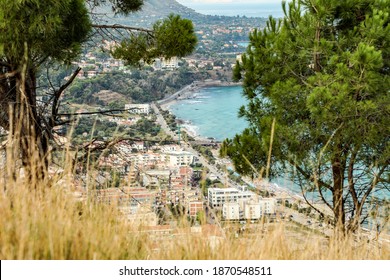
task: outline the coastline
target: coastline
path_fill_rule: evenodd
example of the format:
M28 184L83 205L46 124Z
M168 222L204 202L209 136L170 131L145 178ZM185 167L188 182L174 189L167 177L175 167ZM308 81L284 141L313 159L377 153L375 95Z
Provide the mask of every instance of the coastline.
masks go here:
M180 100L190 99L203 88L216 87L229 87L240 86L243 84L241 83L227 82L223 82L219 80L207 80L203 81L195 81L189 85L176 92L170 96L156 102L162 109L170 111L170 107ZM195 128L190 123L183 119L184 123L180 128L185 131L189 136L193 138L197 141L206 142L216 141L211 139L204 136L199 135Z
M170 106L171 106L180 100L189 99L195 95L200 89L210 87L230 87L239 86L243 84L241 83L229 82L223 82L219 80L207 80L203 81L196 81L185 87L168 97L158 101L156 103L160 105L160 107L164 110L169 110Z

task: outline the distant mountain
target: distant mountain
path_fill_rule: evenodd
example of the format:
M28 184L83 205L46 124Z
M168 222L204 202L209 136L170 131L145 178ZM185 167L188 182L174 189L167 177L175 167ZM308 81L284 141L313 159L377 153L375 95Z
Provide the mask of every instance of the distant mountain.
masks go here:
M150 27L156 20L162 19L172 13L181 15L184 19L185 18L189 19L193 21L195 25L199 24L210 23L210 24L217 23L226 23L232 20L237 17L223 16L216 16L204 15L199 13L194 10L183 5L174 0L145 0L141 11L131 14L127 16L114 16L111 11L107 8L101 8L103 12L111 14L111 19L108 19L108 22L124 24L134 26Z
M201 18L205 16L194 11L194 10L183 5L174 0L163 0L165 1L157 0L146 0L141 12L138 14L150 15L154 15L158 17L164 17L172 13L179 14L186 17L195 18L199 17Z

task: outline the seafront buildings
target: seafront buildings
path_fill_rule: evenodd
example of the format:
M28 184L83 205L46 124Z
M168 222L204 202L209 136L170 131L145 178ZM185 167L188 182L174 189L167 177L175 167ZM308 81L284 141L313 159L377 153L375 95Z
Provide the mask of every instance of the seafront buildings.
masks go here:
M254 192L236 189L237 188L208 188L208 200L209 206L218 209L222 209L222 218L226 220L256 220L261 218L266 215L272 215L276 213L276 198L264 198L257 196Z

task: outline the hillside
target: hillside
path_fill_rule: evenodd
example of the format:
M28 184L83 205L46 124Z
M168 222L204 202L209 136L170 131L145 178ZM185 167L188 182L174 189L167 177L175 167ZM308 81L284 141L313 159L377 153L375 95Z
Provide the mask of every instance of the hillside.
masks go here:
M100 8L99 10L109 15L109 19L105 18L109 23L119 23L132 26L149 27L156 21L165 17L172 13L181 15L184 18L192 20L195 25L210 24L219 24L226 25L238 18L235 17L225 16L215 16L205 15L198 13L194 10L183 5L174 0L166 0L162 1L158 0L146 0L142 9L142 10L127 16L115 16L110 10L110 8Z

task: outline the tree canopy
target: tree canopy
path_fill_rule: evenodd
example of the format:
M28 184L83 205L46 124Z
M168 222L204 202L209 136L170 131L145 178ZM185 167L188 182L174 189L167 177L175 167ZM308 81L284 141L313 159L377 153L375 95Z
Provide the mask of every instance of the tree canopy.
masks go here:
M167 19L157 21L153 26L153 29L148 32L144 32L132 34L127 38L121 42L121 44L112 50L112 54L116 58L125 60L128 64L135 65L142 63L151 63L156 57L164 57L168 59L176 56L183 57L192 53L197 42L197 38L194 32L194 27L191 21L187 19L183 19L178 15L171 14Z
M264 30L255 30L250 36L250 43L245 53L234 69L235 78L243 82L243 94L249 103L240 110L239 115L247 119L250 125L243 133L230 140L226 140L221 150L223 154L230 156L241 173L254 175L260 168L265 167L272 144L271 175L289 174L293 181L301 186L304 196L309 191L316 191L321 199L334 212L334 223L341 229L347 228L353 230L367 217L367 203L376 191L382 199L389 195L390 125L390 82L389 78L390 30L389 23L390 1L386 0L294 0L289 3L283 3L285 18L278 20L270 17ZM275 119L274 139L271 144L271 127ZM322 214L320 209L314 208Z
M14 1L0 0L0 126L9 132L9 144L15 151L15 155L20 158L29 176L38 175L42 177L48 167L51 141L55 132L54 127L65 123L58 114L61 98L63 93L74 80L81 69L79 68L69 77L68 81L58 88L53 87L52 92L44 93L45 97L38 96L37 81L37 75L47 61L55 61L61 64L70 64L80 52L84 43L90 40L97 31L110 29L121 30L122 38L124 43L112 53L132 64L137 64L142 59L149 61L154 57L163 57L182 56L190 53L194 50L196 43L192 22L173 15L166 19L156 23L152 30L116 25L109 26L93 21L96 19L90 10L99 5L111 5L113 11L117 14L128 14L139 10L143 4L143 0L20 0ZM39 171L28 172L28 166L38 167ZM124 37L125 33L129 38Z

